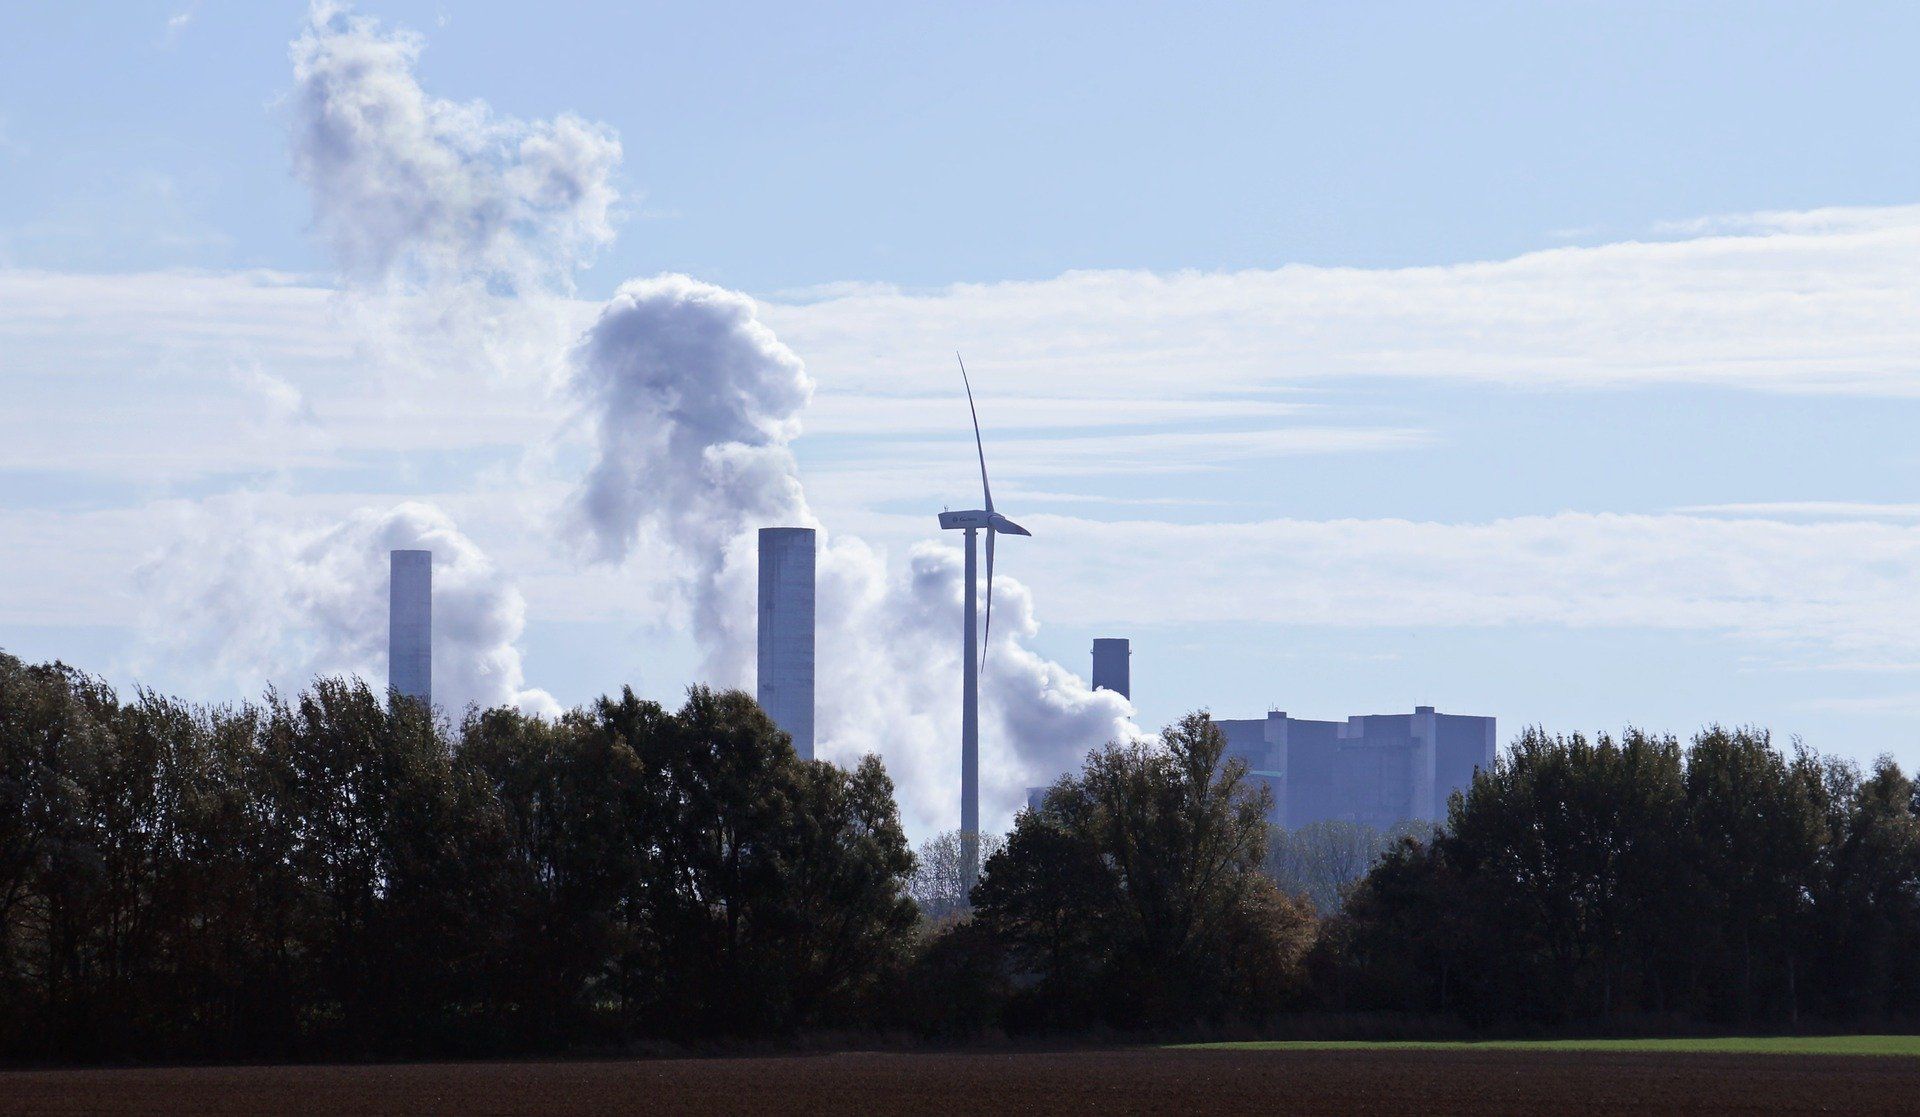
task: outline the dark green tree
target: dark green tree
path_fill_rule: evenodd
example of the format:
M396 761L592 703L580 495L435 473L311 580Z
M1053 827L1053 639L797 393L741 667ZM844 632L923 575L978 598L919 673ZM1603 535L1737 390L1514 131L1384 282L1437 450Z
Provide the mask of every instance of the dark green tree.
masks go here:
M1260 1017L1276 1009L1288 993L1313 930L1307 906L1284 897L1261 871L1266 852L1269 791L1249 783L1243 763L1223 760L1225 737L1205 714L1192 714L1164 730L1159 740L1111 744L1089 756L1082 773L1054 785L1039 811L1022 812L1005 849L990 861L973 897L977 920L1008 949L1012 965L1039 978L1025 1009L1035 1024L1057 1025L1092 1018L1120 1027L1175 1026L1201 1021Z

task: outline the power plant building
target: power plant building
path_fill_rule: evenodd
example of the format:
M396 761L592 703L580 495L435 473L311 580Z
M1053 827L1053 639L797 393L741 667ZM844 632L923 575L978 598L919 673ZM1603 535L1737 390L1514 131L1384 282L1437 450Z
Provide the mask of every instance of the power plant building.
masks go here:
M815 672L815 531L807 528L763 528L758 533L758 561L757 699L774 722L791 736L794 749L805 760L814 758Z
M1228 739L1227 756L1245 761L1252 777L1266 784L1274 796L1273 824L1292 828L1324 820L1349 820L1383 829L1407 820L1444 821L1450 794L1468 787L1477 769L1492 766L1497 748L1495 718L1444 714L1424 705L1412 713L1353 716L1344 721L1312 721L1272 710L1264 719L1215 719Z
M1227 740L1223 761L1238 759L1246 765L1249 779L1272 792L1271 824L1291 828L1328 820L1346 820L1385 830L1406 821L1444 822L1451 794L1469 787L1477 771L1493 766L1497 750L1496 718L1445 714L1421 705L1411 713L1352 716L1341 722L1299 719L1277 710L1257 719L1213 719ZM1094 688L1114 690L1130 698L1129 640L1104 638L1093 641ZM1038 811L1050 787L1027 786L1026 807Z
M389 647L389 689L399 694L431 705L432 555L431 550L392 550L390 556Z

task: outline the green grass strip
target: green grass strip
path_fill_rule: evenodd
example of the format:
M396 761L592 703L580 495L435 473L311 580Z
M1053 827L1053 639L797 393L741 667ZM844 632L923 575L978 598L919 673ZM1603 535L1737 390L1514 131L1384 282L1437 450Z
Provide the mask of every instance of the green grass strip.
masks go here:
M1456 1041L1252 1041L1172 1045L1173 1049L1192 1050L1307 1052L1324 1051L1485 1051L1500 1050L1552 1052L1761 1054L1784 1055L1836 1055L1920 1057L1920 1035L1845 1035L1841 1036L1749 1036L1689 1038Z

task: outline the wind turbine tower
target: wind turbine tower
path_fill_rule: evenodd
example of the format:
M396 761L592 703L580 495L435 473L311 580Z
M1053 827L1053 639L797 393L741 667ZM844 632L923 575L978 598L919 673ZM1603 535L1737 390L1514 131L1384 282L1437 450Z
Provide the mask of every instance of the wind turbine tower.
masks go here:
M968 892L977 880L979 869L979 800L978 733L979 676L983 665L982 643L990 631L995 539L998 534L1030 536L1031 532L994 511L984 458L983 440L963 360L960 365L970 409L982 479L984 509L942 512L938 518L942 529L965 531L965 576L961 774L961 831L963 883ZM977 638L978 536L984 530L987 580L985 622Z

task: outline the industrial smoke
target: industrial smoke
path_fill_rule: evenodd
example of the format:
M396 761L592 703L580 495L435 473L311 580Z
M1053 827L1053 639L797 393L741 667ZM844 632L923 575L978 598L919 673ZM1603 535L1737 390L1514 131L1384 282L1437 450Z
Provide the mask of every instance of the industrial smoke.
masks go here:
M398 321L447 332L475 353L537 354L504 374L535 378L554 365L553 355L527 343L516 303L562 304L578 268L612 238L620 144L608 128L569 116L528 123L427 95L413 73L423 41L322 2L291 49L296 86L291 102L294 169L312 193L316 230L338 269L343 297L410 308ZM814 386L803 364L759 318L752 298L680 275L623 283L564 354L564 393L573 413L566 430L529 429L528 445L587 445L587 464L564 452L524 464L517 479L530 492L567 491L563 506L528 518L529 535L548 529L548 551L622 569L637 554L673 556L681 596L714 685L753 688L756 528L817 527L791 447ZM524 620L520 595L440 510L412 503L388 511L367 509L334 524L290 524L272 517L182 541L200 553L165 568L207 570L172 586L171 616L211 605L234 622L198 629L217 655L281 675L350 669L380 679L386 552L411 547L434 550L435 693L443 706L472 700L551 710L551 698L524 688L516 643ZM878 752L895 778L908 824L923 831L957 822L961 561L953 547L919 543L900 565L859 539L820 530L818 556L817 754L843 763ZM1014 577L1000 577L982 697L982 783L988 827L1005 822L1029 784L1050 782L1093 746L1134 732L1129 704L1030 649L1037 627L1030 593ZM965 421L956 384L955 423Z

